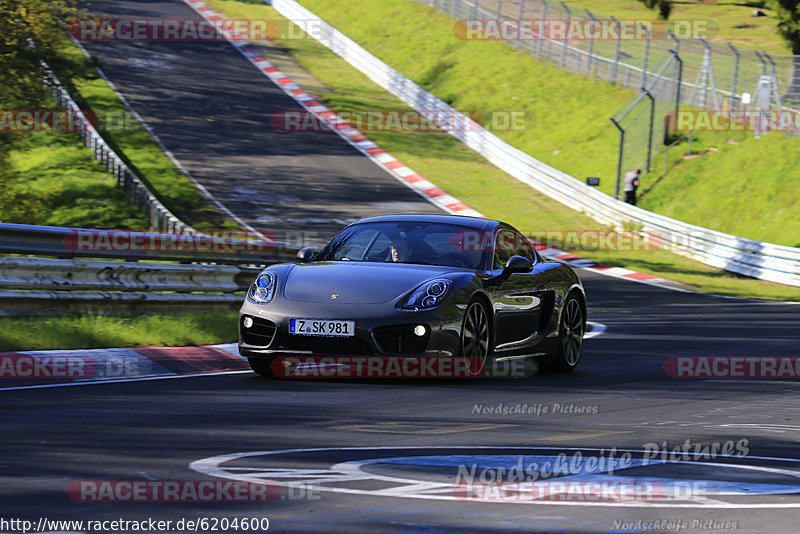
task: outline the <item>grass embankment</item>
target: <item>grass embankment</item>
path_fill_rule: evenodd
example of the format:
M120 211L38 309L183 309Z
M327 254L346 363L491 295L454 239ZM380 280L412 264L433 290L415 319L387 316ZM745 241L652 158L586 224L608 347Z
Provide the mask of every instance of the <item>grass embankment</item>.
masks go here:
M237 335L237 317L235 313L198 313L183 315L152 315L132 317L123 317L88 315L55 317L0 318L0 351L124 347L163 346L185 346L235 342Z
M771 54L791 54L790 48L776 31L778 20L766 1L717 2L699 2L674 2L669 21L709 21L709 37L717 40L730 42L734 45L761 50ZM619 19L628 20L656 19L658 11L647 9L640 1L624 0L569 0L568 5L577 8L588 8L597 16L612 15ZM767 16L753 17L753 12L757 9Z
M444 100L463 110L477 110L486 114L494 110L520 109L535 119L522 131L495 131L501 138L537 158L580 179L589 176L601 176L601 191L613 194L617 159L617 134L608 119L632 93L604 83L595 83L579 75L562 71L499 42L458 40L453 34L453 19L409 0L363 0L343 11L323 0L304 0L304 4L389 64ZM756 140L750 132L705 132L696 135L692 147L698 157L682 161L642 199L641 206L689 222L736 235L793 246L800 243L800 222L791 209L776 209L775 201L783 207L793 205L800 185L800 168L795 164L797 139L774 133ZM661 172L661 160L657 158L654 171L642 181L647 188ZM739 144L727 145L728 138ZM706 151L713 146L718 152Z
M365 1L349 4L346 13L318 0L305 0L305 5L331 22L368 49L440 97L448 100L460 109L486 112L493 110L524 110L536 118L536 125L520 132L496 132L507 140L550 164L579 176L598 176L597 170L615 158L615 137L604 130L610 114L629 98L632 92L604 84L596 83L539 62L501 43L459 41L452 37L452 20L435 11L405 0ZM608 230L592 220L549 199L495 168L448 134L436 132L367 131L369 137L429 179L488 216L501 218L528 232L547 230ZM702 291L739 296L800 301L800 289L737 277L666 251L583 251L578 254L609 264L622 266L687 283ZM377 110L401 110L409 108L312 39L278 39L278 43L328 89L317 96L326 106L338 111ZM266 4L237 0L208 0L212 8L232 18L283 19ZM702 139L693 146L704 147Z
M144 231L149 230L149 223L139 209L116 184L116 180L83 146L78 134L73 132L41 131L16 136L19 142L10 153L11 179L0 191L0 221L30 224ZM0 318L0 350L34 350L83 348L193 345L236 341L236 312L124 317L94 315L41 317ZM105 139L148 184L161 201L174 213L196 228L203 230L238 228L235 224L225 219L175 167L94 69L88 67L84 72L85 79L67 80L62 77L81 108L92 110L100 122L100 130ZM71 41L64 38L64 53L77 58L82 53Z
M148 230L148 222L138 209L116 185L115 179L98 163L93 161L91 152L83 148L78 134L74 132L40 131L17 137L20 141L11 154L12 180L6 192L0 194L0 221L17 223L111 229ZM163 204L181 219L199 230L238 229L237 225L225 218L171 162L139 122L130 114L114 92L94 69L87 65L80 77L72 80L61 78L81 108L92 112L98 120L98 128L107 142L146 183ZM83 55L72 41L64 37L63 54L79 60Z
M0 194L0 221L25 224L123 229L145 231L149 228L148 220L116 184L115 178L99 163L93 160L91 152L83 148L78 134L59 132L36 132L28 134L10 154L10 160L13 171L12 182L7 190Z

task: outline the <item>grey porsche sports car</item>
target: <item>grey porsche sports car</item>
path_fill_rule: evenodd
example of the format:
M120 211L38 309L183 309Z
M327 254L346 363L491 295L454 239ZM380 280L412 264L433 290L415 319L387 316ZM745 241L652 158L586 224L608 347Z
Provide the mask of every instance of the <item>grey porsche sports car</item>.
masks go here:
M560 262L544 260L519 231L500 221L452 215L389 215L362 219L344 228L318 254L308 248L299 251L299 262L271 265L261 272L251 286L239 314L240 354L247 357L254 372L268 376L273 359L292 355L427 356L477 358L483 366L514 359L537 358L541 370L572 371L580 360L586 323L586 298L581 282L571 267Z

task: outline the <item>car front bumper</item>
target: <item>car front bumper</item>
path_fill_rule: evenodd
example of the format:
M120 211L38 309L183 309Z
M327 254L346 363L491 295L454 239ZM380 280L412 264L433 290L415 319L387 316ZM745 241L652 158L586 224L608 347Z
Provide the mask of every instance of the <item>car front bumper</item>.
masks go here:
M239 352L244 357L270 359L280 356L311 355L318 356L371 356L375 355L432 356L456 356L460 350L460 336L464 307L446 302L431 310L406 310L395 307L393 303L374 304L312 303L282 299L265 304L257 304L246 299L239 312ZM354 321L356 326L355 335L351 337L333 337L290 334L288 321L293 318L304 319ZM423 325L426 332L424 336L413 334L414 326ZM249 328L244 328L243 321L248 316L255 323Z

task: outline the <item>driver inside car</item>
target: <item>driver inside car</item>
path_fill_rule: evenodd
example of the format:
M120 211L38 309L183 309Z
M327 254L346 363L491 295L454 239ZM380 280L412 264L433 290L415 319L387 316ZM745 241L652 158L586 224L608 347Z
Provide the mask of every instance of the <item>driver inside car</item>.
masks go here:
M389 259L393 262L400 262L409 261L411 254L411 249L407 240L402 238L393 239L389 247Z

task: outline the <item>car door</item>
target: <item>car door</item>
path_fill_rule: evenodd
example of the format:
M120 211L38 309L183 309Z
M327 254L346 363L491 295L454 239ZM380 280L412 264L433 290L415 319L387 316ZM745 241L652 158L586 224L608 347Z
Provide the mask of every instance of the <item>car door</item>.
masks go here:
M527 239L518 232L509 228L502 228L495 234L492 270L497 284L493 287L492 296L495 315L495 343L498 351L524 347L537 341L538 328L542 311L543 295L536 291L537 257ZM527 257L535 267L528 273L514 273L502 276L503 269L510 258L515 255Z

